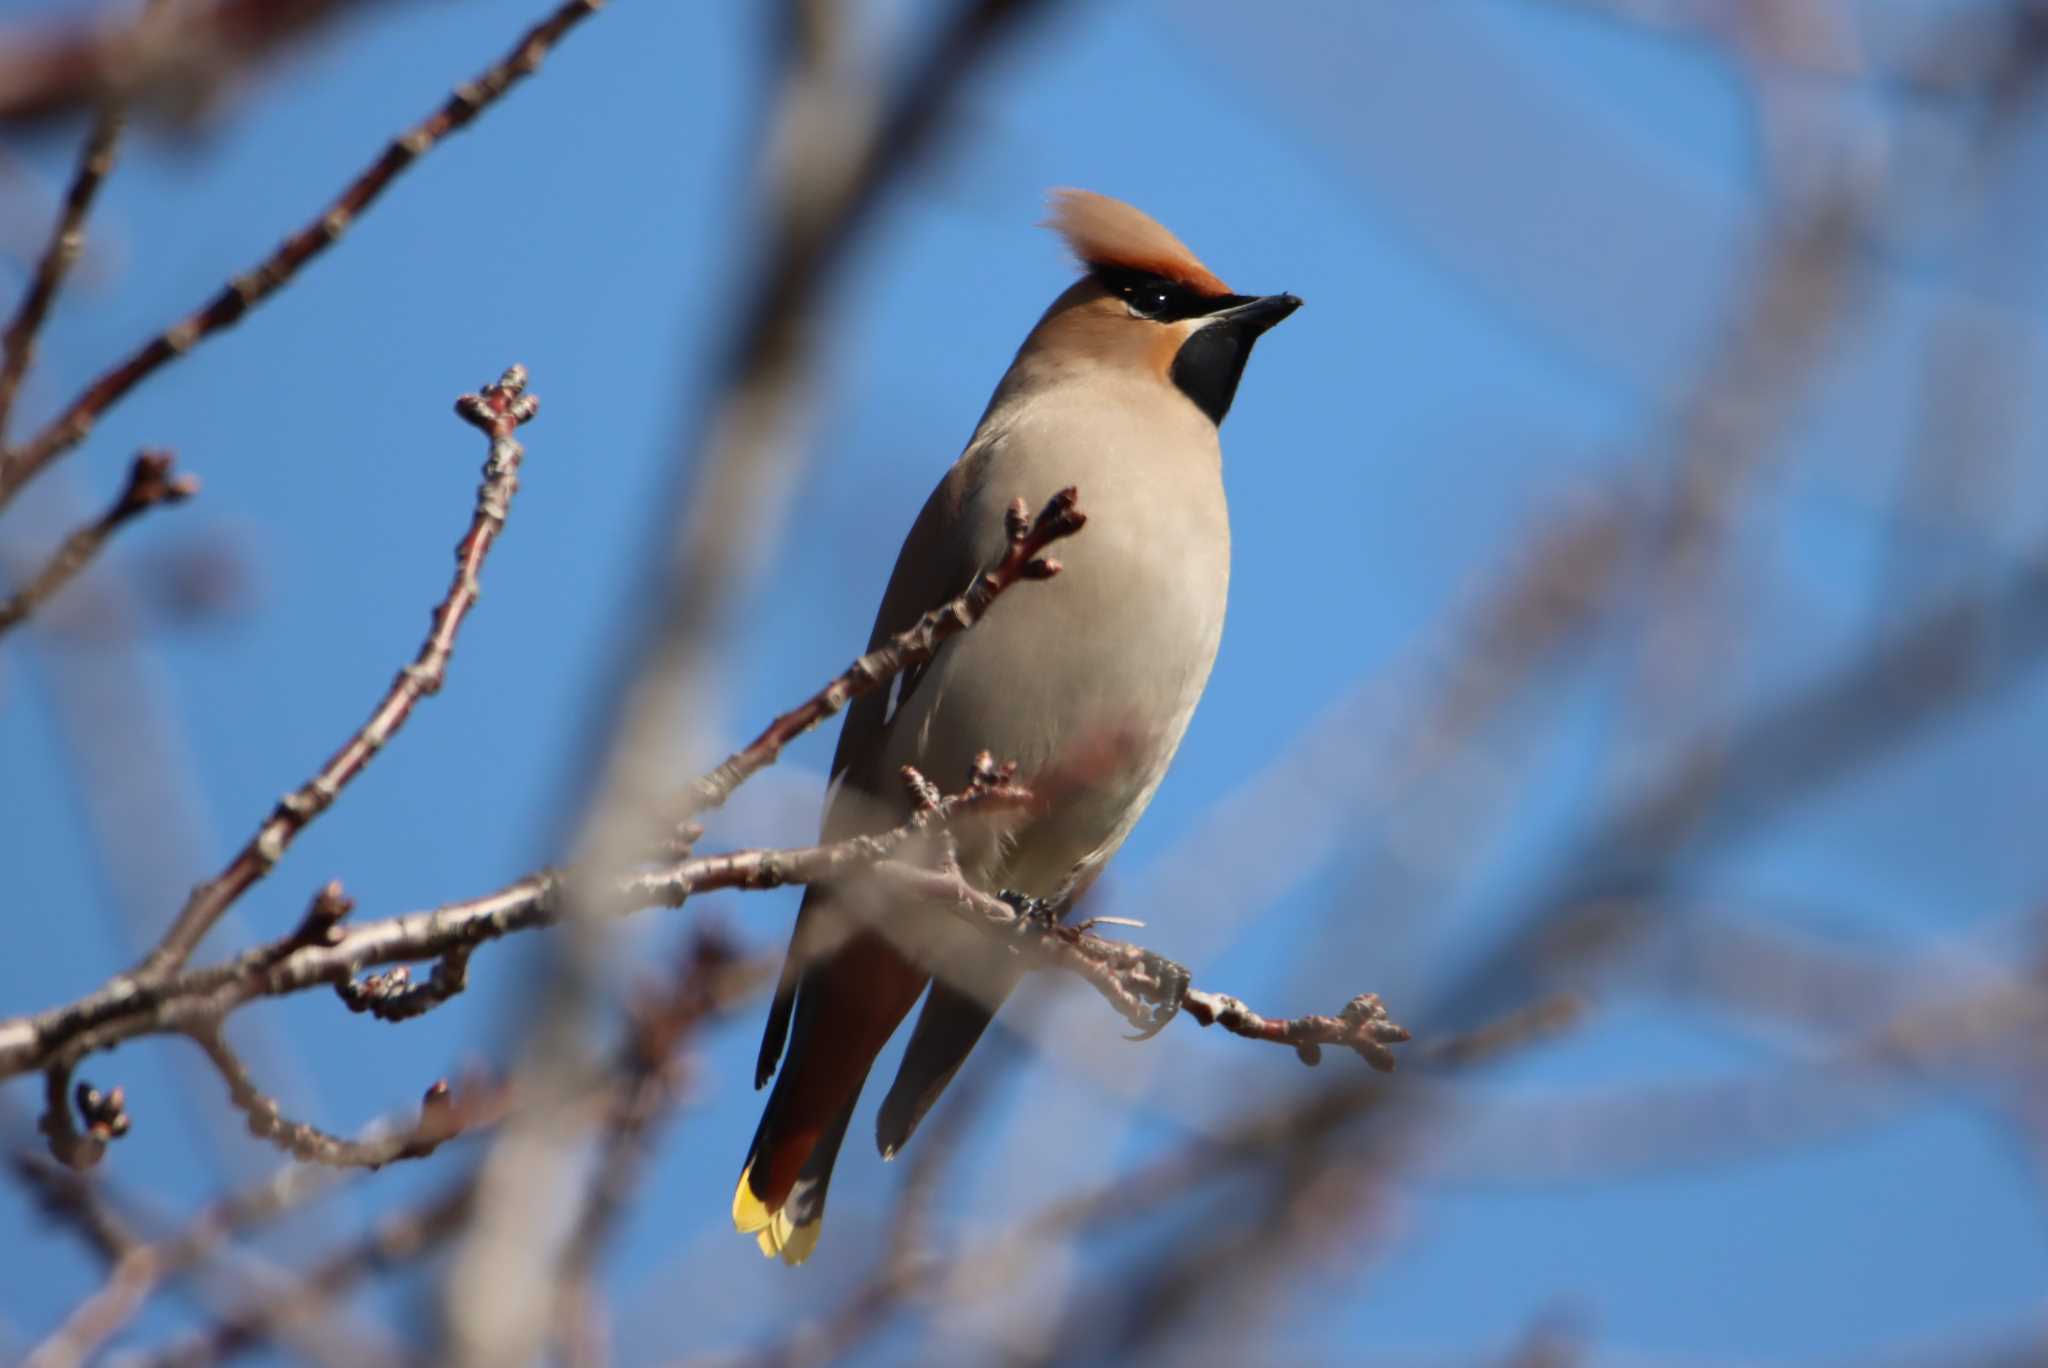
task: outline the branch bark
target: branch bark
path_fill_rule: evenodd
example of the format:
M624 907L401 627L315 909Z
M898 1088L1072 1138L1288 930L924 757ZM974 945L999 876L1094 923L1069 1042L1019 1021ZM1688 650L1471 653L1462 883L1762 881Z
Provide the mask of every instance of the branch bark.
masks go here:
M1004 592L1022 580L1047 580L1061 572L1060 562L1043 555L1049 547L1083 529L1088 518L1078 507L1078 490L1071 485L1055 494L1034 519L1023 499L1014 500L1006 520L1008 550L998 562L983 569L958 597L928 612L912 626L859 659L805 702L776 718L757 738L693 784L675 818L680 822L722 805L741 783L776 760L785 745L842 710L852 700L886 683L900 672L928 662L945 641L977 624Z
M0 358L0 442L4 440L17 394L34 358L36 341L56 296L84 245L84 224L99 191L111 169L125 119L118 106L106 106L97 116L30 284L0 340L5 356Z
M538 412L538 398L525 392L526 370L517 364L479 395L464 395L457 403L458 414L490 435L491 444L469 529L456 547L457 570L448 592L434 611L430 632L415 659L401 670L371 716L307 783L280 800L256 833L216 877L196 887L169 931L134 972L134 981L144 988L178 969L233 903L272 869L295 837L332 803L406 721L417 702L441 689L459 628L479 598L479 573L505 522L524 452L513 433Z
M35 124L91 104L136 99L177 116L197 113L225 78L344 8L349 0L200 0L171 6L153 5L132 18L121 4L106 4L96 13L33 26L13 24L0 36L0 123Z
M1075 974L1090 984L1140 1030L1155 1031L1183 1007L1202 1024L1218 1024L1234 1034L1291 1045L1334 1044L1353 1049L1378 1069L1393 1065L1386 1047L1408 1038L1369 995L1338 1016L1270 1022L1229 999L1192 989L1183 970L1152 951L1027 913L967 882L957 870L935 869L891 857L936 829L932 814L921 813L889 832L803 848L743 851L695 857L617 878L605 903L623 914L678 904L712 889L761 889L833 881L863 867L904 900L934 903L1012 943L1036 965ZM204 969L188 970L148 985L126 975L79 1000L42 1013L0 1022L0 1079L83 1057L144 1035L202 1034L236 1008L257 998L284 996L347 980L368 966L439 959L509 935L555 924L562 916L563 873L541 870L481 898L357 925L330 942L307 942L295 934ZM996 784L954 796L942 810L946 821L1030 801L1021 790Z
M90 383L32 439L0 457L0 510L52 461L82 442L102 415L141 382L206 339L234 324L293 278L300 269L332 245L400 174L455 131L472 122L522 79L534 73L557 42L579 22L597 10L603 0L569 0L528 30L502 59L460 87L433 113L395 140L318 215L294 233L261 262L223 287L211 300L137 349Z
M0 603L0 634L4 634L28 618L39 607L55 595L91 561L119 528L151 509L184 501L197 493L200 485L195 475L172 475L174 457L166 451L144 451L135 457L122 490L102 515L72 532L24 586ZM0 407L0 421L4 421L4 407Z

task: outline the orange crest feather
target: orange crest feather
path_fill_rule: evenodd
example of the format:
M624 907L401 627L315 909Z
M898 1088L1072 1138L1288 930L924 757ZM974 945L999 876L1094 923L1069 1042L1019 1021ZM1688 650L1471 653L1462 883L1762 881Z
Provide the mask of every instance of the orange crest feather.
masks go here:
M1046 225L1059 233L1075 256L1086 266L1113 266L1150 272L1181 283L1203 294L1224 295L1232 292L1192 252L1161 224L1135 207L1105 195L1078 189L1057 189L1050 196L1052 214Z

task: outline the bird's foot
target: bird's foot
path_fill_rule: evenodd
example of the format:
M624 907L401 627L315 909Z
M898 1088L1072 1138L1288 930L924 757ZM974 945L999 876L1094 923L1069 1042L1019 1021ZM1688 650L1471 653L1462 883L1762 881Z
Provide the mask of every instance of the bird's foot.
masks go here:
M1146 1020L1131 1022L1139 1029L1127 1039L1139 1041L1151 1039L1162 1031L1179 1013L1192 982L1191 973L1181 964L1151 950L1143 950L1138 970L1131 978L1137 996L1153 1008Z

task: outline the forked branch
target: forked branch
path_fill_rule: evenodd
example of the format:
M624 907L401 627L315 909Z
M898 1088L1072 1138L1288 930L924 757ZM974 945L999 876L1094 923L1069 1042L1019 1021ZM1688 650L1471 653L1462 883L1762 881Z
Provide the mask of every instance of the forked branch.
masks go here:
M282 798L251 838L218 875L195 888L168 933L137 969L134 977L146 988L179 968L234 901L271 870L297 835L331 804L405 722L420 699L437 692L444 681L458 630L480 595L479 573L505 522L524 452L514 432L538 412L538 398L526 392L526 369L515 365L479 394L463 395L456 405L458 413L490 436L491 443L469 528L455 549L457 568L448 590L433 612L429 634L413 661L402 668L368 719L310 780Z
M896 675L929 661L944 642L977 624L1001 595L1020 581L1049 579L1060 573L1061 563L1043 554L1056 543L1082 530L1088 518L1079 508L1077 489L1070 486L1056 493L1034 518L1022 497L1014 501L1006 515L1007 548L1001 560L983 569L959 596L923 615L916 623L858 659L805 702L774 719L752 742L699 780L687 792L675 819L682 821L722 805L745 780L774 762L788 743L838 713L854 699L884 685Z
M22 588L0 602L0 634L16 626L58 592L92 560L120 527L152 509L185 501L198 492L199 480L190 474L173 474L174 459L169 452L144 451L133 460L123 488L108 508L95 519L73 531Z

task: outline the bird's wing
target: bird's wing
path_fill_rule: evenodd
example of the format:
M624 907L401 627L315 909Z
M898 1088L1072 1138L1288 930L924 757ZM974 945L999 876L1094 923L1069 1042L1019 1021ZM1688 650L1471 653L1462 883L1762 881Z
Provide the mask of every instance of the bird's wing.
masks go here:
M973 558L976 539L964 525L972 467L978 463L965 456L932 491L904 543L885 592L868 642L869 651L910 626L923 614L962 592L980 567ZM832 764L832 783L823 824L823 838L830 842L887 828L903 806L892 790L894 778L877 773L892 722L926 675L924 667L900 675L890 686L860 696L848 707ZM819 900L819 889L807 889L782 969L757 1061L756 1086L761 1088L774 1073L785 1045L796 994L811 960L819 956L806 952L803 939Z

